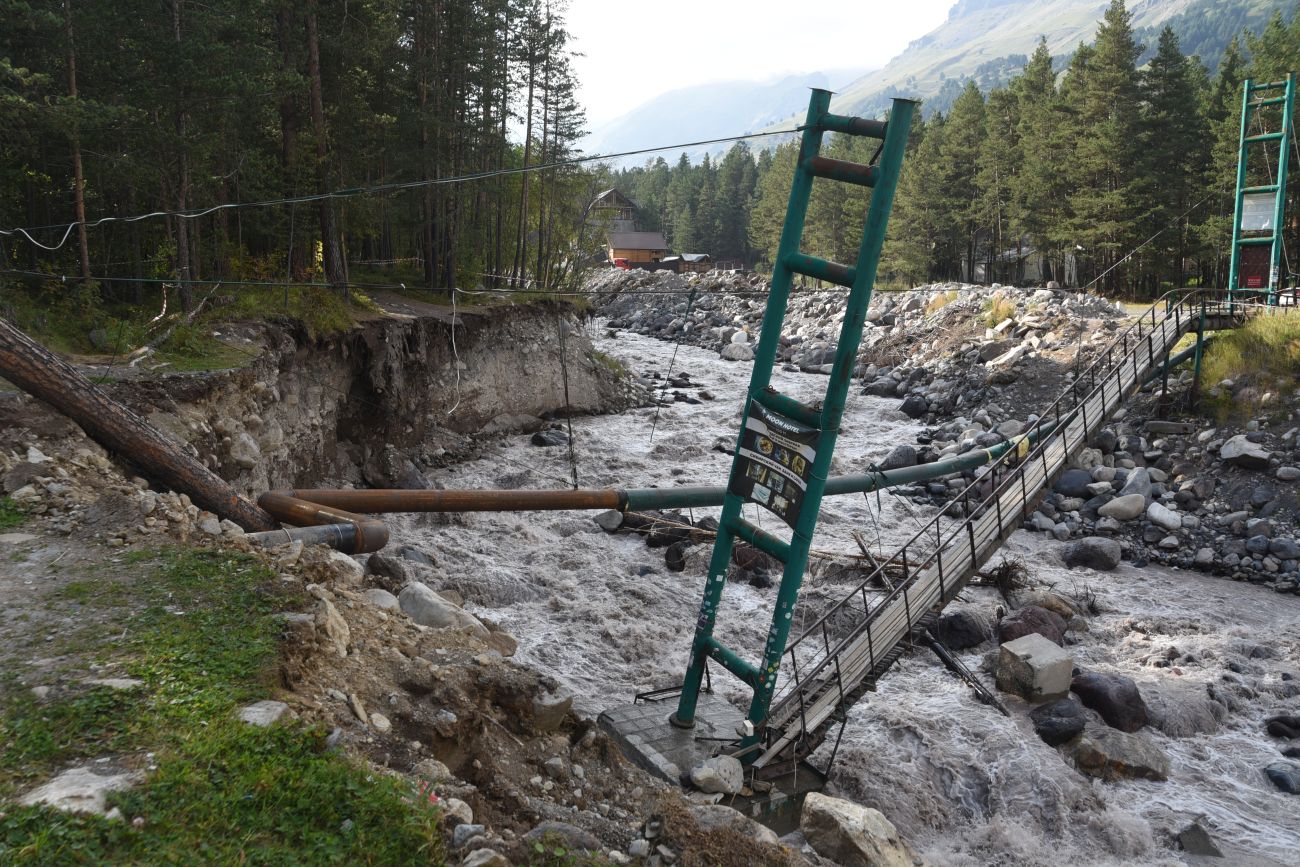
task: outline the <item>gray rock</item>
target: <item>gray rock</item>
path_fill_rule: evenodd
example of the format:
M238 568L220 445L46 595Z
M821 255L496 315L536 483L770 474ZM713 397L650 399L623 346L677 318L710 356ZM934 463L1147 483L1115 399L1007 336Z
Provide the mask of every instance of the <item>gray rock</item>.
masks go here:
M900 411L911 418L915 419L924 416L928 411L928 403L923 396L914 393L907 396L900 406Z
M1120 497L1139 494L1145 499L1149 501L1152 494L1152 479L1148 470L1144 467L1139 467L1129 473L1119 493Z
M254 467L260 462L262 457L260 447L256 440L247 431L241 431L233 437L230 448L231 459L239 466L244 469L250 469Z
M1259 470L1268 470L1270 463L1271 453L1256 443L1249 440L1246 435L1238 435L1229 439L1220 449L1220 459L1246 469Z
M1084 731L1087 718L1082 705L1076 701L1067 697L1041 705L1030 713L1035 731L1044 742L1052 746L1058 746L1072 740Z
M452 845L454 849L461 849L472 839L486 834L486 830L485 825L469 823L464 823L455 826L452 833Z
M283 702L271 700L262 700L241 708L238 713L238 717L244 722L254 726L264 728L269 727L280 721L289 711L289 706Z
M1167 780L1170 769L1170 761L1157 745L1144 736L1103 727L1086 729L1074 750L1075 765L1085 774L1105 780L1140 778L1160 781Z
M1281 561L1286 561L1300 559L1300 546L1294 539L1283 537L1270 540L1268 549L1269 554Z
M1300 480L1300 468L1292 466L1283 466L1278 468L1275 474L1276 478L1282 481L1289 482Z
M1000 690L1018 695L1030 702L1042 701L1063 697L1069 692L1073 665L1072 658L1056 644L1038 634L1031 634L1001 645L996 671L996 683Z
M690 773L690 778L693 785L707 793L737 794L744 785L743 767L738 760L730 756L717 756L706 760L692 769Z
M533 725L536 730L543 733L553 731L560 727L572 709L573 697L572 693L563 689L552 689L539 692L534 698L532 703L533 717Z
M1194 822L1178 833L1177 838L1182 849L1190 855L1223 858L1223 853L1217 846L1206 830L1198 822Z
M1146 516L1152 523L1166 530L1179 530L1182 526L1182 517L1177 513L1159 503L1153 502L1147 507Z
M50 781L26 793L18 802L27 806L43 804L65 811L103 814L106 809L107 793L127 790L144 778L142 773L134 771L101 775L85 765L63 771Z
M406 586L398 596L399 607L416 623L434 628L454 628L468 631L482 638L488 637L488 630L479 620L445 599L424 584L413 583Z
M1066 566L1091 568L1101 571L1108 571L1114 569L1121 562L1122 548L1117 540L1097 537L1087 537L1062 546L1059 553Z
M398 598L386 590L379 588L369 588L362 592L368 602L383 610L394 611L400 610L400 604Z
M1035 633L1058 645L1063 645L1066 628L1066 622L1059 614L1035 605L1027 605L1003 617L998 626L998 641L1004 644Z
M1087 470L1076 468L1070 468L1063 473L1054 486L1054 490L1066 496L1085 498L1092 496L1088 487L1093 481L1091 473Z
M504 855L491 849L483 848L471 852L461 862L462 867L512 867L511 862Z
M1100 516L1113 518L1120 521L1128 521L1139 517L1144 511L1147 505L1146 497L1137 493L1117 497L1098 508L1097 512Z
M720 352L720 356L723 360L744 362L754 360L754 351L748 344L731 342L725 345Z
M946 609L939 617L932 630L936 639L948 649L956 651L966 650L980 645L992 638L992 628L987 618L977 610L968 607Z
M892 449L879 466L881 470L891 470L914 466L917 464L917 452L915 448L906 444L899 444Z
M808 843L818 855L844 867L912 867L918 860L891 823L877 810L812 791L805 797L800 820L800 829Z
M709 831L729 829L757 842L770 845L779 845L780 839L772 830L755 821L737 810L725 805L695 805L690 808L692 814L702 829Z
M1279 790L1293 795L1300 794L1300 765L1293 762L1283 762L1279 761L1269 765L1264 770L1265 775Z
M1136 683L1130 678L1120 675L1095 672L1082 672L1073 678L1071 689L1080 699L1085 706L1099 713L1108 726L1126 732L1134 732L1146 725L1149 720L1148 710Z

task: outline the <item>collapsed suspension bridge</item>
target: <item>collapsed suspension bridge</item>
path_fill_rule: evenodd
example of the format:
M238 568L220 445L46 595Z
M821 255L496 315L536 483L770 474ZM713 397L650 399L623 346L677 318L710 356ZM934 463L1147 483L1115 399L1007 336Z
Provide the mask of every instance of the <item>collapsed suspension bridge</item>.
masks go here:
M828 476L915 103L896 99L888 122L830 114L828 91L813 91L774 273L729 478L725 487L548 491L410 491L356 490L272 491L253 505L112 401L73 369L0 321L0 372L26 390L54 404L115 452L148 458L157 480L191 494L198 503L255 531L248 538L269 545L296 538L358 553L379 550L389 539L386 525L364 512L572 509L642 510L720 505L722 509L684 683L602 715L602 722L640 764L674 780L685 763L722 751L745 763L758 812L779 808L783 795L799 789L799 772L852 707L928 629L940 611L1027 518L1072 458L1136 390L1190 355L1198 368L1206 333L1238 325L1246 316L1279 311L1286 300L1272 274L1260 294L1209 290L1169 293L1123 332L1035 420L1028 431L1008 442L921 466L852 476ZM790 641L800 591L823 496L872 490L982 468L983 472L888 559L876 561L860 583ZM844 320L824 400L809 406L775 391L769 384L795 273L848 288ZM766 646L757 665L712 636L729 567L738 542L758 548L784 565ZM857 261L851 266L821 260L800 252L804 219L815 177L873 188ZM859 165L819 155L826 132L877 138L882 143L872 164ZM754 693L747 714L704 695L710 661L739 678ZM788 539L761 529L741 516L744 503L768 509L792 529ZM1176 344L1191 332L1198 338L1190 350L1175 354ZM1273 229L1267 237L1274 268L1280 251ZM676 709L670 716L664 702L676 698ZM795 782L775 788L772 782L789 777ZM278 521L292 529L267 530Z

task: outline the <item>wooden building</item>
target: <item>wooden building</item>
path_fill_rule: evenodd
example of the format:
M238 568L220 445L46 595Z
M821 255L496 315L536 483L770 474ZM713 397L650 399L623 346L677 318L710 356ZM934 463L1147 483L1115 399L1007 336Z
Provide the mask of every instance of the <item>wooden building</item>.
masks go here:
M646 262L658 262L667 256L669 252L666 240L661 232L610 231L607 236L608 259L612 263L620 259L629 263Z

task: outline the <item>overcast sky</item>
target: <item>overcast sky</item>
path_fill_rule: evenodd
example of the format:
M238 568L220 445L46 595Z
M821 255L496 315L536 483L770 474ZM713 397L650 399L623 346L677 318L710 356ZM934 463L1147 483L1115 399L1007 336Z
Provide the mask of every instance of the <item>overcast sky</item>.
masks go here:
M575 49L587 55L576 60L589 127L604 122L661 93L694 84L720 80L765 80L787 73L880 67L914 40L943 22L954 0L658 0L571 0L567 27L576 39Z

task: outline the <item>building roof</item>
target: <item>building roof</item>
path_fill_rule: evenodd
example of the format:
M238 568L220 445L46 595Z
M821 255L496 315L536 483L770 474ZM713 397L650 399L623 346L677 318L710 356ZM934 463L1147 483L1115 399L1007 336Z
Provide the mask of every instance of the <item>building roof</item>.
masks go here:
M712 261L710 254L704 253L681 253L681 258L687 262L694 263L708 261Z
M668 246L662 232L609 232L608 237L608 242L611 247L617 249L667 250Z
M625 195L615 188L610 188L596 195L592 202L592 206L603 205L611 205L615 207L621 207L626 206L635 207L635 203Z

